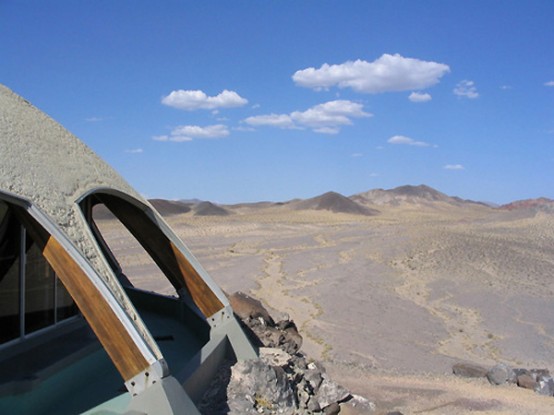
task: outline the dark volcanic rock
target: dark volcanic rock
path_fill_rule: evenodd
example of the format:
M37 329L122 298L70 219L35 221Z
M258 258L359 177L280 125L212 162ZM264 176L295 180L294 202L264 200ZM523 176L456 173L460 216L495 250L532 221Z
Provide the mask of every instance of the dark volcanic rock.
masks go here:
M339 414L341 410L340 405L336 402L335 402L331 404L324 409L323 412L326 415L335 415Z
M295 403L294 393L289 383L285 372L281 367L268 365L260 359L252 359L254 360L241 361L237 362L232 368L231 378L227 391L228 403L231 413L239 414L258 413L265 413L263 412L286 414L294 415Z
M228 296L235 311L245 328L249 329L257 344L271 344L271 347L259 347L259 358L238 362L233 365L220 368L218 377L214 380L198 406L203 415L276 414L292 415L335 414L340 413L340 404L346 401L367 413L374 412L375 405L361 396L351 395L349 391L337 384L329 377L321 363L309 360L299 351L302 339L292 320L282 320L276 323L259 301L243 293L237 293Z
M496 365L489 370L487 374L487 378L491 384L498 385L509 383L516 383L516 375L512 368L502 363Z
M462 377L473 378L483 378L487 376L488 369L474 364L466 363L458 363L453 366L453 373L458 376Z
M259 346L272 347L278 347L292 354L296 353L301 347L303 340L302 336L300 335L294 322L290 320L282 320L276 323L262 304L257 300L241 292L237 292L228 297L233 309L243 324L251 334L251 338L255 344Z
M550 396L554 396L554 378L551 376L547 375L545 376L541 376L538 380L534 390L539 394L541 395Z
M533 390L537 387L537 383L530 374L522 374L518 376L517 377L517 385L520 387L528 389Z
M239 291L232 294L228 298L232 308L236 315L242 320L261 318L266 325L274 326L274 322L269 313L259 300L253 298L244 293Z

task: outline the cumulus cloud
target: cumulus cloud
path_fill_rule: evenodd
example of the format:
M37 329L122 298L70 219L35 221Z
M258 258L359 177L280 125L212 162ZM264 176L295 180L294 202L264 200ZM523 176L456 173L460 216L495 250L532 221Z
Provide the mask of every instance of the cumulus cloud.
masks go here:
M215 96L209 96L201 90L176 90L161 99L162 104L175 108L190 111L200 109L205 109L212 110L218 108L222 108L239 107L247 104L249 102L234 91L224 90L219 94Z
M352 118L369 117L373 115L363 111L363 105L347 100L336 100L320 104L303 111L295 111L289 114L273 114L247 117L244 122L253 126L269 126L288 129L297 128L309 128L318 133L331 134L337 134L342 126L352 124Z
M544 84L545 86L554 87L554 81L549 81Z
M161 141L184 142L191 141L194 139L205 139L222 138L229 135L229 131L226 125L217 124L217 125L206 126L204 127L192 125L185 125L174 128L169 135L155 136L151 138L156 141Z
M474 99L479 97L477 90L473 81L463 80L457 84L453 91L456 96L463 97L470 99Z
M410 101L417 103L427 102L431 100L432 98L431 94L426 93L412 92L408 97Z
M418 141L413 139L412 138L400 135L396 135L391 137L386 141L390 144L399 145L406 145L422 147L428 147L431 145L430 144L422 141Z
M272 114L274 113L266 115L252 116L245 119L244 121L248 124L252 126L269 126L281 128L294 128L296 127L290 115L284 114Z
M295 72L292 77L293 81L300 86L316 89L327 89L335 85L341 88L350 88L357 92L373 94L394 91L417 90L423 89L438 83L440 78L451 70L449 66L441 63L410 58L406 58L398 54L393 55L385 54L371 63L363 60L349 61L339 64L330 65L325 63L318 69L311 67Z
M464 170L464 166L460 164L448 164L442 167L445 169L448 170Z

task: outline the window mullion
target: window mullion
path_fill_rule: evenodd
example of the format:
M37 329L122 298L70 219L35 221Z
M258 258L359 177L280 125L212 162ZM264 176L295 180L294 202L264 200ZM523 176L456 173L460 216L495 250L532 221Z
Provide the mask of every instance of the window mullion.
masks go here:
M20 339L25 337L25 283L26 259L26 253L25 249L26 245L26 231L24 227L20 224L20 240L19 269L19 301Z

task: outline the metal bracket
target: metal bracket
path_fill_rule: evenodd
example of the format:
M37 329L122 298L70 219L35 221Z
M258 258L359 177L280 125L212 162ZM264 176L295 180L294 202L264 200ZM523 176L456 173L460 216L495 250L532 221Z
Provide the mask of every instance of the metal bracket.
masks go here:
M233 311L231 307L230 306L226 306L208 318L207 320L211 328L214 329L221 325L222 324L230 320L233 316Z
M143 371L125 382L125 386L132 396L136 396L151 386L158 382L169 373L169 370L167 364L164 359L160 359Z

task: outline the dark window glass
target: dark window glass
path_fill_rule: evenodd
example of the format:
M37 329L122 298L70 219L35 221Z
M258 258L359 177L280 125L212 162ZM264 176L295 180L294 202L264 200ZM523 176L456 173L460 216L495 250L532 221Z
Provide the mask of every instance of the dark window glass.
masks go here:
M0 344L19 337L20 335L20 280L19 276L20 272L20 264L19 257L21 228L19 224L13 217L8 210L6 205L0 202Z
M75 303L63 284L61 282L59 279L56 279L56 302L57 306L56 311L56 320L58 322L75 315L78 313L78 309Z
M55 276L54 272L42 255L36 244L32 244L26 255L25 278L25 332L30 333L55 323Z
M64 286L58 279L39 248L33 241L17 219L12 209L6 204L0 201L0 344L55 324L77 314L78 310L76 305Z

